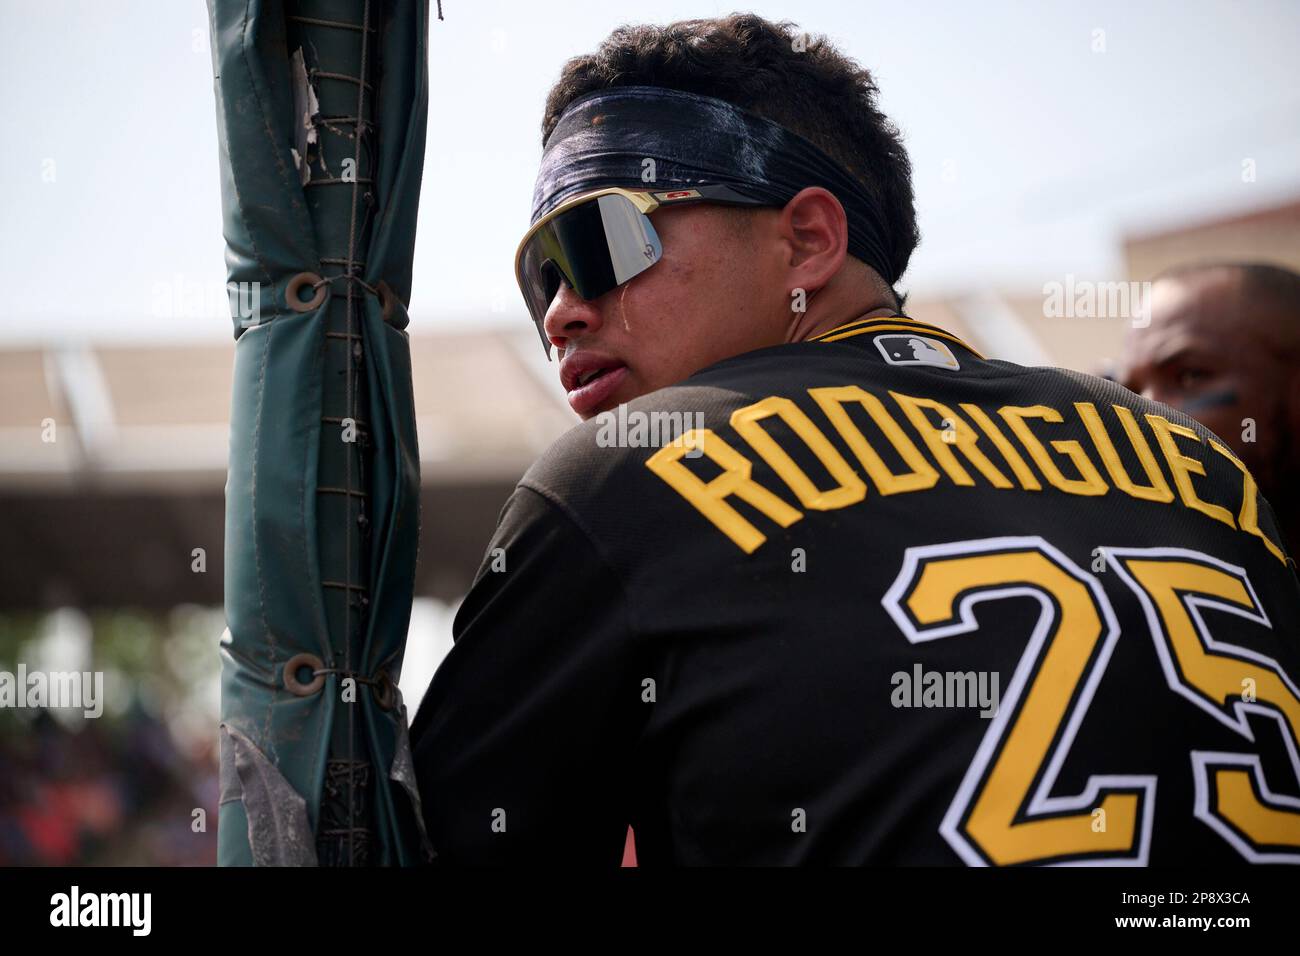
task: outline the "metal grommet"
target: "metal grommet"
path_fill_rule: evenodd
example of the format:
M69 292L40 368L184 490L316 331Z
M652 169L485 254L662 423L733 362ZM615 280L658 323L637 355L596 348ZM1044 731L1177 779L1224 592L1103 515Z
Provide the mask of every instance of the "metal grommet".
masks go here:
M282 678L285 688L297 696L306 697L318 693L324 685L326 675L317 672L324 671L324 664L320 658L311 653L300 653L291 658L285 663ZM298 677L298 671L308 667L313 673L313 680L304 684Z
M304 313L312 311L319 307L325 300L327 293L327 286L319 275L309 272L302 272L297 274L290 279L286 288L286 301L289 308L300 313ZM309 300L302 300L300 294L305 286L314 287L314 296Z
M382 318L385 323L391 323L394 295L392 291L385 281L381 280L376 284L376 289L378 293L382 310Z
M375 681L371 686L372 691L379 706L386 711L392 708L394 700L394 686L390 676L386 670L381 670L378 674Z

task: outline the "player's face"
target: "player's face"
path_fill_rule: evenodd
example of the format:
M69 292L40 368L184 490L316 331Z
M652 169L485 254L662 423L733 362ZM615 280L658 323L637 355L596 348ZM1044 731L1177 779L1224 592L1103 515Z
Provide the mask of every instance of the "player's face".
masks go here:
M1267 335L1273 319L1240 295L1240 281L1232 272L1217 272L1184 280L1161 280L1152 289L1150 326L1131 333L1121 382L1133 391L1182 410L1217 434L1243 460L1264 490L1275 485L1275 453L1285 422L1281 407L1288 372L1277 344Z
M723 359L782 341L782 319L789 315L788 299L778 283L782 273L774 253L757 240L757 219L747 227L737 216L776 217L780 211L734 209L703 203L655 211L651 219L664 247L662 259L649 269L602 296L587 302L562 283L545 317L544 326L560 357L560 375L571 407L584 420L657 389L682 381L698 370Z

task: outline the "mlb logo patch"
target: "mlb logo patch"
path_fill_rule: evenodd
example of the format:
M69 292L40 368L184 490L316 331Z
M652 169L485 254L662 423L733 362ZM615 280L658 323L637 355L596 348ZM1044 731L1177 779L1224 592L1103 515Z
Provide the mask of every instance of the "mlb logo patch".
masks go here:
M891 365L904 366L921 365L956 370L960 369L960 364L951 349L940 340L916 334L888 334L875 337L874 341L883 358Z

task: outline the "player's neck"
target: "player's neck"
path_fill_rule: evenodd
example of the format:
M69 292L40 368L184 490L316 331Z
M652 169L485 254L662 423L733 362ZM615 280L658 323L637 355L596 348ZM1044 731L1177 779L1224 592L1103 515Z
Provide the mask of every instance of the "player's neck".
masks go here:
M899 311L891 305L877 302L871 305L864 311L860 305L856 307L851 306L824 309L820 315L813 315L811 310L791 325L786 342L792 343L806 341L844 325L862 319L898 315Z

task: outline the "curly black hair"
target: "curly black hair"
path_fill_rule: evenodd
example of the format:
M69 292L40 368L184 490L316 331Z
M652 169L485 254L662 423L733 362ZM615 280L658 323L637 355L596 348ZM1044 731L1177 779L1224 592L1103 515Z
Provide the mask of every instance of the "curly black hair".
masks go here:
M853 174L877 202L883 215L890 285L902 275L919 240L909 159L898 130L877 107L878 89L870 72L832 46L824 36L806 34L789 21L773 22L753 14L735 14L720 18L683 20L665 25L625 25L614 30L593 53L570 58L547 97L542 124L543 144L570 101L594 90L627 85L655 85L719 98L775 122L809 139Z

